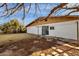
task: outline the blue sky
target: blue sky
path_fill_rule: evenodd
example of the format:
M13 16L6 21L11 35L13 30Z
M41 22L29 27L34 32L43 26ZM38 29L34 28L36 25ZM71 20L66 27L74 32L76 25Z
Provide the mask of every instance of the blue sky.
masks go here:
M39 4L39 7L41 12L37 11L37 15L35 15L35 5L33 3L30 10L28 14L26 12L26 16L24 20L24 24L27 25L28 24L37 18L43 16L47 16L51 9L52 8L53 8L59 4L57 3L50 3L52 4L48 3L50 4L46 3L48 4L44 3L45 4L41 3L43 4ZM13 19L18 19L21 23L22 21L22 10L8 17L1 17L0 20L0 24L2 24L9 21ZM17 4L11 3L9 5L8 3L8 8L11 8L15 6ZM55 14L57 16L61 14L62 11L63 12L66 10L61 10ZM2 11L4 11L4 8L0 8L0 15L2 15ZM27 11L28 5L28 4L25 4L26 9ZM66 11L65 14L66 13L70 11ZM75 14L79 14L79 13L75 13ZM62 13L63 15L64 13Z

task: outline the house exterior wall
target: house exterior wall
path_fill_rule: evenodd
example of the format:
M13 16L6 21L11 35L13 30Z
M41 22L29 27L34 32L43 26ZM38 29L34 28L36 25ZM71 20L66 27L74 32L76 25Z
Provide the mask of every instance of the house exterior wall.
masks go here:
M78 40L79 38L79 20L78 22Z
M73 39L77 39L77 26L76 22L66 22L64 23L52 24L55 28L55 30L50 30L49 32L51 36L61 37L64 38Z
M33 27L27 27L27 33L38 34L38 29L40 29L36 26L31 26Z
M42 26L49 26L49 35L47 36L53 36L65 38L78 40L77 39L77 21L78 21L79 24L79 21L77 20L75 20L73 21L64 22L56 23L46 24L34 26L27 27L27 33L37 34L42 35ZM54 26L54 30L50 30L51 25L52 26ZM78 26L78 28L79 28L79 27Z

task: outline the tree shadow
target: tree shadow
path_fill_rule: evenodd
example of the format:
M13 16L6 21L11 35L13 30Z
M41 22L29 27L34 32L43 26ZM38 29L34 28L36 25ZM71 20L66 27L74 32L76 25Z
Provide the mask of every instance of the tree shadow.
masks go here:
M44 53L42 52L44 49L46 53L48 53L47 49L49 49L52 47L56 47L56 45L61 46L63 45L57 44L56 40L53 40L49 41L45 38L35 37L36 38L25 39L14 42L11 41L11 42L5 44L0 46L1 50L0 48L0 53L2 53L6 51L6 50L11 51L12 51L12 53L8 55L17 56L29 56L33 54L35 52L36 52L40 51L40 53ZM55 48L57 49L50 49L52 50L58 53L59 54L63 54L63 53L68 51L72 49L72 48L64 50L63 49L59 49L63 51L61 52L56 50L59 48ZM54 56L54 54L51 55ZM7 53L9 53L8 51ZM3 55L4 55L4 54L3 53ZM6 53L6 55L7 55L7 54Z

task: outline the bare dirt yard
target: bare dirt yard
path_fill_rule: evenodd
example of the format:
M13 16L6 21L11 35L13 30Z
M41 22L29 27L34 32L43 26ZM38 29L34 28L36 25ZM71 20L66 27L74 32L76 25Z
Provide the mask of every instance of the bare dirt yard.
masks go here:
M17 34L0 34L0 56L79 56L79 46L78 46L75 44L71 44L67 42L65 42L58 40L52 40L54 39L50 40L42 37L40 37L36 35L28 34L24 33L20 34L21 33Z

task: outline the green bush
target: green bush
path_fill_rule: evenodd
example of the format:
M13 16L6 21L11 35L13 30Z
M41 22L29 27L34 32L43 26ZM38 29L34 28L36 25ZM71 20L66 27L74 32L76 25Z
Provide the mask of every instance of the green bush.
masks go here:
M5 33L25 33L26 31L26 29L24 25L20 24L18 20L16 19L14 19L6 23L4 23L4 24L0 26L0 30L1 30Z

